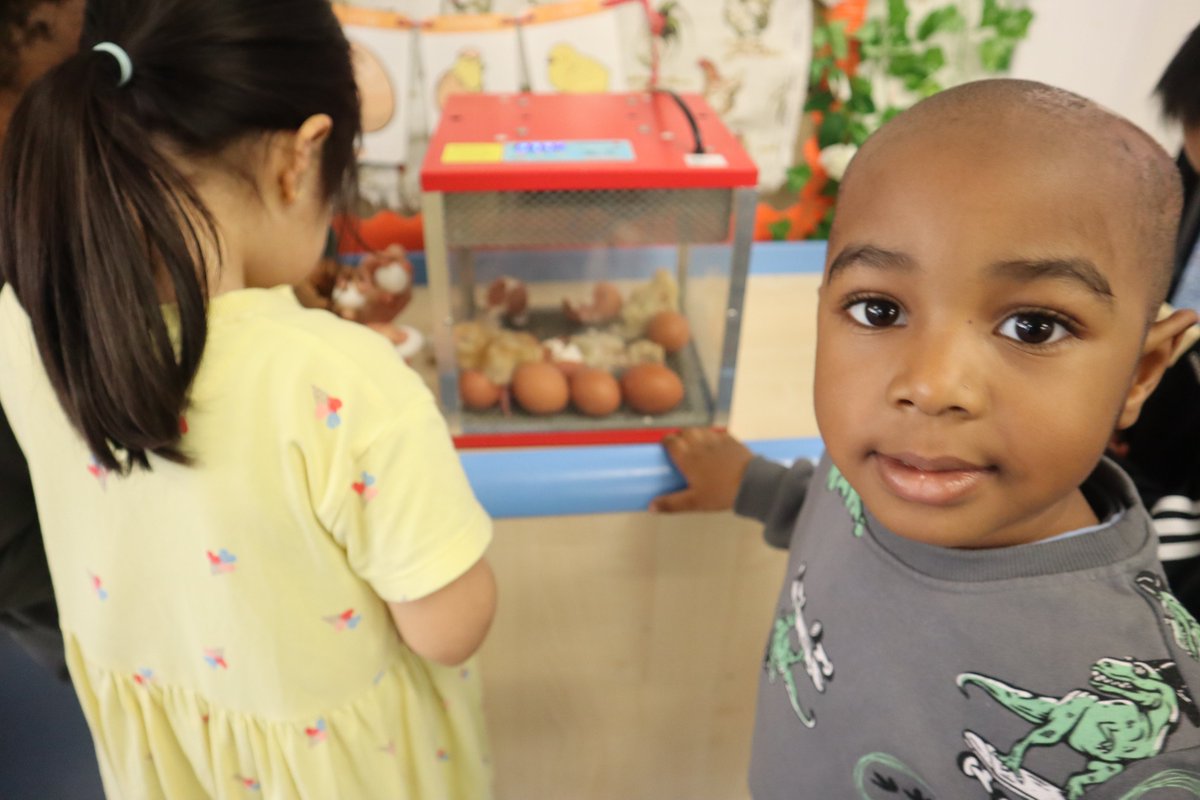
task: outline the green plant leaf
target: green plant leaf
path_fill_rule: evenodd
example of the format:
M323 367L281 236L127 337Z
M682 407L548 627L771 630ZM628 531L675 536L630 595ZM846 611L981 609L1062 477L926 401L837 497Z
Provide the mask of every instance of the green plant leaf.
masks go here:
M814 49L818 50L829 44L829 27L824 25L819 25L814 28L812 38L812 42Z
M881 44L883 40L883 31L879 20L875 19L869 19L862 24L854 37L865 46L876 46Z
M792 167L787 170L787 185L788 189L794 192L800 192L812 177L812 169L806 164L800 164Z
M923 67L920 58L914 53L910 51L894 53L887 66L887 73L895 77L902 78L917 73L923 73Z
M926 75L932 74L943 67L946 63L945 53L942 47L938 46L934 46L927 49L921 56L921 62Z
M845 31L844 23L839 21L829 25L829 37L831 49L834 58L839 60L844 59L848 56L849 52L848 42Z
M861 146L869 137L871 133L870 127L865 123L859 120L852 122L850 127L851 133L851 139L854 144Z
M846 116L842 113L831 112L825 115L818 132L818 144L822 149L833 144L845 143L847 137L849 124Z
M832 209L821 222L815 228L808 238L814 240L828 240L832 226L833 213Z
M982 42L979 49L979 54L982 65L987 71L994 73L1004 72L1009 69L1014 52L1016 43L1012 40L1001 36L996 36Z
M901 44L910 42L907 30L910 12L906 0L888 0L887 28L889 37L893 43Z
M829 89L819 88L810 91L805 103L804 111L819 111L823 112L829 109L835 100Z
M881 119L881 125L886 123L903 112L903 109L895 106L889 106L883 113Z
M956 5L947 5L932 11L922 20L917 29L916 38L921 41L925 41L938 32L952 32L964 30L965 24L965 19Z
M840 182L831 178L822 186L820 194L823 196L831 198L836 198L839 190Z
M785 219L781 219L769 225L769 229L772 240L777 241L782 241L786 240L792 226L791 220Z
M862 115L874 113L877 108L873 98L873 88L869 80L857 75L850 77L851 96L847 104L848 110L855 114Z
M997 25L998 31L1005 36L1017 39L1023 38L1027 35L1029 26L1033 18L1033 11L1024 8L1008 11L1003 14Z
M997 4L997 0L984 0L983 5L980 27L993 27L998 24L1000 11Z

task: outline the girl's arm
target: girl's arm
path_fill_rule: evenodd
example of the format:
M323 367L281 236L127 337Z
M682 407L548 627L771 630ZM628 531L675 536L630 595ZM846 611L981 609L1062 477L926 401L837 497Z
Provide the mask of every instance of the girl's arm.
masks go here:
M486 636L495 613L497 590L493 572L485 558L481 558L468 571L451 583L434 593L418 600L401 603L389 602L388 606L397 630L410 649L423 658L448 666L459 665L476 652Z

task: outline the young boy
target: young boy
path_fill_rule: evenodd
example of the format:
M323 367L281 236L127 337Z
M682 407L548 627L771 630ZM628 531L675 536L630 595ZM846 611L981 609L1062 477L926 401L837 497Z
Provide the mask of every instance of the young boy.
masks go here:
M691 430L666 442L690 488L655 502L661 510L728 507L766 522L768 540L791 548L789 567L766 648L749 780L754 798L1019 798L1146 797L1166 786L1200 797L1200 628L1166 590L1149 522L1129 479L1101 456L1113 430L1131 425L1195 314L1184 310L1156 323L1154 315L1168 287L1181 196L1175 167L1160 147L1130 123L1075 95L1035 83L1003 80L971 84L936 95L893 120L862 147L843 183L819 300L814 408L827 453L821 464L784 468L755 458L731 437Z

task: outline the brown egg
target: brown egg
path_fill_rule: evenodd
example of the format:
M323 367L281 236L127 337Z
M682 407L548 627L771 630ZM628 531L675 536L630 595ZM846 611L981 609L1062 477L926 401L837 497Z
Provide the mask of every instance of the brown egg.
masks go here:
M576 372L570 382L571 399L576 408L585 415L596 417L604 417L616 411L621 402L621 393L619 383L608 371L597 368L583 368Z
M464 405L468 408L474 410L484 410L492 408L500 399L501 389L481 372L477 370L463 370L459 376L459 384L460 392Z
M690 340L690 327L686 317L677 311L660 311L650 321L646 330L646 338L662 346L667 353L675 353L683 349Z
M684 387L678 375L665 365L647 363L634 366L624 373L621 382L625 400L630 407L638 413L655 415L664 413L673 409L682 401L684 394Z
M557 413L565 408L569 399L569 388L567 379L555 365L547 362L521 364L513 374L512 390L517 403L526 411L532 414L545 415Z

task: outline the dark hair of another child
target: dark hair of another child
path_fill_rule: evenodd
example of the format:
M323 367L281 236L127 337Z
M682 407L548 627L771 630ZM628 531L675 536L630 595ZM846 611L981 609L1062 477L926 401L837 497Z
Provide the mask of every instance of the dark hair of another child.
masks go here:
M1159 97L1164 115L1189 127L1200 125L1200 25L1187 38L1162 75L1154 91Z
M0 279L9 281L31 320L39 351L61 405L102 466L120 472L149 465L149 453L179 463L189 462L180 445L180 418L206 342L208 289L201 255L216 238L215 222L188 181L154 145L165 142L188 159L216 156L228 146L257 134L295 130L311 115L325 113L334 121L321 164L325 195L343 208L354 195L356 141L360 131L358 98L348 44L327 0L105 0L89 3L80 52L34 83L15 111L0 161L0 186L8 187L0 199ZM133 79L119 88L120 67L112 55L91 48L102 40L118 44L133 62ZM162 312L159 287L168 281L178 305L179 331L174 339Z

